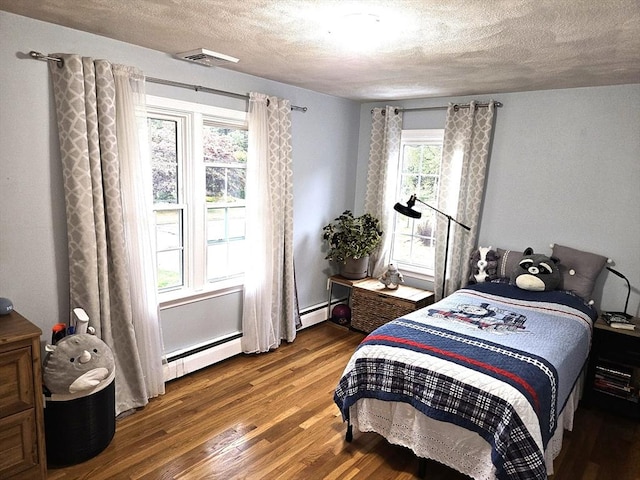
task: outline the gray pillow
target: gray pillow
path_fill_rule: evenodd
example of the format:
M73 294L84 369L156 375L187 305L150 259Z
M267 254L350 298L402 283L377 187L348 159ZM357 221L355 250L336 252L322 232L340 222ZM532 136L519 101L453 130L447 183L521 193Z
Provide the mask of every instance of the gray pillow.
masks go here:
M553 249L552 256L558 259L561 276L561 282L558 288L572 292L578 295L588 302L592 299L592 294L597 278L601 272L607 260L604 256L587 252L556 244L551 248Z
M497 274L499 278L510 278L511 274L519 263L523 255L523 251L507 250L497 248L497 252L499 257L498 264L498 270Z

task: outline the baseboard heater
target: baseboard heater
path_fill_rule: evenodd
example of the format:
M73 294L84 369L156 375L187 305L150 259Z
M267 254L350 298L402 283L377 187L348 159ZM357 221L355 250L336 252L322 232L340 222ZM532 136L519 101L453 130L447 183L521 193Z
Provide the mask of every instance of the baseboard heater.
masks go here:
M231 341L239 339L243 336L240 332L217 340L209 343L198 346L187 351L181 351L175 352L167 356L167 364L181 359L186 358L219 346Z
M163 370L164 381L170 381L242 353L241 342L242 333L235 333L216 340L198 345L192 348L171 353L167 355ZM310 307L301 313L302 329L309 327L327 320L327 308L325 303L317 306Z

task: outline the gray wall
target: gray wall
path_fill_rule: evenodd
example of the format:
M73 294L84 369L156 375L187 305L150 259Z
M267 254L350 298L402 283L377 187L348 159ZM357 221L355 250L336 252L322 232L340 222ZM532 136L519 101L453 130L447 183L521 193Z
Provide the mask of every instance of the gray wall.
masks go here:
M326 300L326 262L322 252L321 227L337 214L353 206L360 105L354 102L219 68L209 68L174 59L170 55L16 15L0 12L0 207L0 296L12 299L17 310L43 329L45 340L50 337L50 328L59 321L67 321L69 313L66 233L63 190L52 95L46 63L27 58L28 51L76 53L139 67L146 75L240 93L257 91L290 99L292 104L309 107L307 113L292 111L294 174L294 213L295 257L300 308L310 308ZM242 295L237 292L184 306L163 310L161 317L166 351L170 352L221 337L239 330ZM148 83L146 93L246 110L246 101Z
M326 275L332 273L322 251L321 227L345 209L363 210L372 104L361 104L218 68L212 69L174 59L169 55L0 11L0 287L0 296L12 298L17 310L42 328L46 340L53 323L67 320L69 311L64 202L51 91L46 63L25 58L28 51L70 52L140 67L147 75L243 93L254 90L287 98L294 104L309 107L308 113L292 112L293 127L295 256L300 308L310 309L326 300ZM634 287L629 310L638 315L640 270L640 85L632 85L495 95L505 104L498 112L479 241L512 249L530 246L548 254L550 241L610 256ZM240 325L241 293L234 293L163 311L162 322L167 353L233 333ZM147 92L231 108L244 108L246 102L149 83ZM601 275L596 298L604 309L622 309L626 292L622 280L608 273ZM441 111L405 113L405 128L443 128L445 113ZM402 101L396 104L409 107L440 105L469 98Z
M521 249L531 246L540 253L551 254L549 243L556 243L607 256L616 262L613 267L627 276L632 286L629 313L639 314L640 290L640 84L617 86L475 96L480 100L499 99L505 106L498 108L479 235L479 244ZM623 310L627 292L626 282L606 271L599 276L594 296L597 304L604 310ZM357 179L357 200L360 209L364 195L372 104L362 104ZM443 128L446 111L405 112L403 128ZM471 97L395 102L390 104L408 107L446 105L450 102L467 102Z

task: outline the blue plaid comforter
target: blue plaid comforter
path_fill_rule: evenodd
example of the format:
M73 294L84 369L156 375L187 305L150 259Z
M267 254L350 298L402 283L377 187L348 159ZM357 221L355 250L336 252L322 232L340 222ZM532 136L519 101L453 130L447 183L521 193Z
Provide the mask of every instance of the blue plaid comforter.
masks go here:
M334 398L345 420L349 421L349 407L362 398L404 402L431 418L455 424L478 433L491 445L493 462L498 479L547 479L543 451L555 431L558 417L587 359L595 311L580 299L566 292L531 292L507 285L490 283L465 288L435 304L384 325L367 336L351 358L336 389Z

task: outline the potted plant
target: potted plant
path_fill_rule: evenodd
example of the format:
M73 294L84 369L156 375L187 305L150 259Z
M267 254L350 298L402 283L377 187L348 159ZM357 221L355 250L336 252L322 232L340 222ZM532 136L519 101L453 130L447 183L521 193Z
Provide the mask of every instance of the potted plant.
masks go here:
M342 268L341 274L347 278L354 279L366 278L367 273L369 256L380 244L383 233L381 229L380 221L368 213L355 217L351 211L347 210L323 228L323 239L329 244L329 251L325 258L340 263Z

